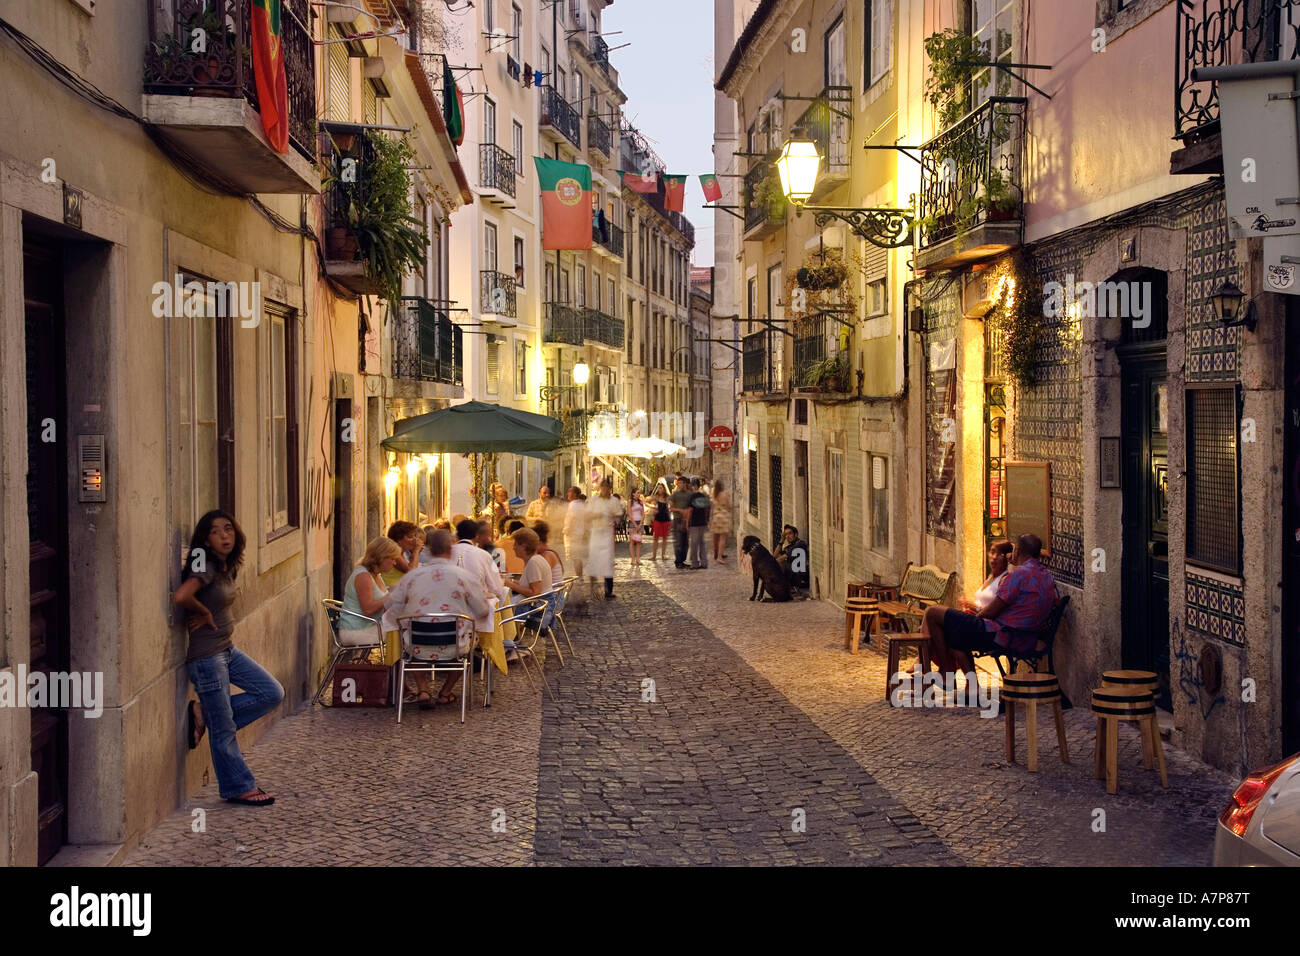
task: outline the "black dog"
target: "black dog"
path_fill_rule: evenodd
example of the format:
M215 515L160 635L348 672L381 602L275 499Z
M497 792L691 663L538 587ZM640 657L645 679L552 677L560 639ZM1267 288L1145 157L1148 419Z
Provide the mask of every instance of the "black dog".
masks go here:
M772 601L781 602L791 601L791 591L789 582L779 563L763 545L758 537L750 535L743 538L741 550L750 556L753 572L754 589L750 601L763 600L764 589Z

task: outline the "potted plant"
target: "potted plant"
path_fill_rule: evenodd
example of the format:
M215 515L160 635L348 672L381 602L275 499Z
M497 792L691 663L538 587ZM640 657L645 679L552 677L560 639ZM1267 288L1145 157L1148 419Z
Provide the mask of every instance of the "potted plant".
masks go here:
M971 100L971 84L978 67L957 65L986 58L981 45L975 38L961 31L950 28L925 38L923 45L931 66L923 88L927 99L936 110L939 129L946 129L969 112Z
M984 183L984 198L987 205L988 218L992 220L1007 220L1016 218L1019 210L1019 200L1000 171L993 168Z
M754 206L765 207L767 211L766 218L775 222L783 221L785 214L786 198L782 190L777 173L773 170L754 187L752 194L751 202Z
M814 363L807 368L803 377L805 385L814 388L822 387L831 392L844 392L846 388L849 372L848 362L841 353L837 352Z

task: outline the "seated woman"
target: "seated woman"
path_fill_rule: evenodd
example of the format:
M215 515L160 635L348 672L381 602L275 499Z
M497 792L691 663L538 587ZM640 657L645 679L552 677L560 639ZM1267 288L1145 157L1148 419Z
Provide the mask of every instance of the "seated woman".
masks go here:
M546 521L538 519L533 524L533 531L537 534L540 543L538 551L550 565L552 577L552 586L558 586L564 577L564 567L563 562L558 553L548 545L549 527Z
M526 527L523 521L517 518L506 517L500 524L500 535L494 545L503 550L505 557L505 572L512 574L518 574L523 572L526 561L515 554L515 541L513 537L514 533Z
M1008 572L1009 560L1013 547L1009 541L1000 540L993 543L988 551L989 575L970 601L959 597L958 604L960 610L975 616L996 597L998 587ZM954 650L950 651L964 674L974 669L973 659L968 652ZM927 615L922 622L920 633L930 637L929 619ZM939 664L932 650L931 660Z
M339 642L346 646L356 646L376 643L377 630L354 615L359 615L378 620L387 606L388 590L381 577L384 573L392 570L401 553L400 547L388 537L377 537L369 542L365 552L345 586L343 602L344 608L353 613L341 615L339 623Z
M524 564L522 572L517 580L507 579L504 585L515 594L510 603L517 604L522 599L536 597L547 591L551 590L553 577L550 565L539 552L540 540L535 532L526 528L520 528L512 534L514 555ZM540 615L533 615L530 619L529 623L540 619Z
M396 521L388 528L387 537L399 546L400 551L392 569L384 575L384 583L390 588L394 586L404 574L418 566L420 550L424 547L424 535L418 525L408 521Z

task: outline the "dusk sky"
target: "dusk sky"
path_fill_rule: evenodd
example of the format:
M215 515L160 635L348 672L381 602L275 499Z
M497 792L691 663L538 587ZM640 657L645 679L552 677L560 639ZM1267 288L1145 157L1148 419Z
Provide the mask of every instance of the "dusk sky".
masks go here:
M694 265L713 265L713 211L701 209L704 199L697 176L714 171L712 151L713 119L713 63L712 6L696 0L621 0L608 7L602 17L603 35L611 48L610 61L619 74L619 85L628 97L624 115L643 134L666 163L668 174L688 174L685 214L695 227Z

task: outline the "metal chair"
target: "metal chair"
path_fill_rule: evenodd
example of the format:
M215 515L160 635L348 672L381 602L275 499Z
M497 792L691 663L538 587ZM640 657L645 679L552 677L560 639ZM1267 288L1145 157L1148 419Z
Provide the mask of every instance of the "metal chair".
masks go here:
M570 592L579 579L577 575L563 578L555 588L562 591L562 596L554 613L554 622L559 624L561 628L572 657L576 657L576 653L573 648L564 618L564 612L567 605Z
M418 672L426 671L432 674L459 671L462 675L462 702L461 723L465 720L466 705L472 673L471 656L474 645L473 635L474 620L466 614L442 613L403 616L398 621L402 639L403 653L398 665L398 724L401 720L405 688L404 677L407 670ZM439 651L448 647L457 648L457 656L453 659L443 660L438 657ZM463 646L459 635L461 621L468 623L469 639Z
M322 602L330 627L335 650L328 668L321 683L312 699L312 704L318 704L325 689L329 684L339 662L345 655L363 651L368 655L371 650L384 648L384 641L381 621L376 618L371 618L346 608L340 601L324 598ZM373 627L375 637L374 642L354 644L343 644L340 638L340 630L365 631Z
M517 660L521 665L531 686L536 687L527 664L527 659L531 659L538 664L538 671L548 696L555 699L541 665L537 661L534 649L540 637L540 630L527 627L531 623L540 621L550 602L542 596L522 599L514 605L515 613L502 619L502 626L508 623L517 623L516 640L507 640L503 643L507 651L515 651ZM527 634L532 634L532 642L526 642L522 639Z

